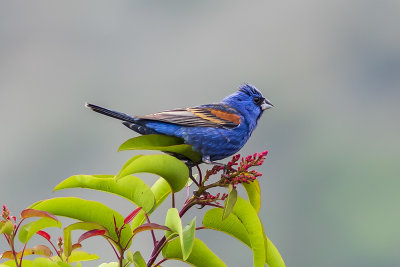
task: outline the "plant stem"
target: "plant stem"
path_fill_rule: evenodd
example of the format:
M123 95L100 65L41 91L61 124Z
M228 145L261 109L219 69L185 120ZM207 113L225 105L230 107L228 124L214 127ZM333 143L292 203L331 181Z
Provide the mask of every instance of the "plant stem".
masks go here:
M198 164L197 163L196 167L198 171L199 177L199 183L201 186L203 182L202 179L202 173L200 168Z
M21 267L20 266L18 263L17 256L15 251L14 242L14 238L12 235L10 238L10 245L14 258L15 262L17 267ZM15 233L12 234L15 236Z
M192 169L192 167L188 167L189 171L189 177L199 188L200 185L193 176Z
M155 230L151 229L151 232L154 246L158 245L157 244L157 242L155 236L154 231ZM145 211L145 215L148 223L151 223L147 213Z
M167 260L167 258L163 258L163 259L154 265L155 267L159 266L159 265Z
M23 248L20 260L20 266L22 266L22 261L24 256L24 252L26 248L27 243L25 243Z
M165 236L164 235L154 248L150 258L147 264L147 267L151 267L152 265L155 261L162 249L167 242L167 240ZM193 198L187 202L179 213L180 218L181 217L192 207L197 204L196 200Z

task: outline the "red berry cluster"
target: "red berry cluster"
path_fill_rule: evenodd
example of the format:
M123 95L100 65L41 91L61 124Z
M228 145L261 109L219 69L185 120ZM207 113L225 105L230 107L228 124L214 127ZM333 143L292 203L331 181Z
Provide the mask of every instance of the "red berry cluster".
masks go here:
M16 221L16 217L14 216L10 216L10 213L7 207L5 206L7 205L3 205L2 214L2 218L5 220L14 220L14 222Z
M203 203L210 203L214 202L219 205L218 201L220 200L223 201L228 197L228 194L224 193L222 195L219 193L218 193L215 195L213 195L205 191L201 196L197 197L197 199Z
M253 167L262 165L267 155L268 151L263 151L265 152L257 153L250 155L245 158L242 157L239 162L240 154L235 155L232 159L227 165L224 172L221 176L221 180L222 184L227 185L232 184L235 188L237 184L246 183L251 183L263 174L253 170L248 170ZM234 166L238 166L236 170Z

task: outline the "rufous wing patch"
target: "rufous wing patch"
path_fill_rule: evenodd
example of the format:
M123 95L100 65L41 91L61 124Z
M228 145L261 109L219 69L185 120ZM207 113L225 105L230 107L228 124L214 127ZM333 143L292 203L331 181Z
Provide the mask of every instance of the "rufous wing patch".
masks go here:
M237 124L237 125L240 124L240 116L237 115L232 113L226 112L219 110L213 109L209 109L210 112L217 117L223 119L223 120L231 122Z
M195 115L205 120L207 120L214 123L226 126L236 126L240 124L240 116L227 112L215 109L209 108L188 108L187 110L191 112Z

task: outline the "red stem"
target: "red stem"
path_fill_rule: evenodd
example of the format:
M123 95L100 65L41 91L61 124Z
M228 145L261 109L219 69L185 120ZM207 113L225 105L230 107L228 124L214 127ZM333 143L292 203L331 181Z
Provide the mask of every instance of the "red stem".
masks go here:
M20 265L17 266L22 266L22 261L24 256L24 252L26 248L27 243L25 243L23 248L20 260Z
M167 240L165 236L164 235L154 248L150 259L147 264L147 267L151 267L152 265L155 261L165 244L166 244ZM198 203L195 201L189 201L182 209L179 213L180 218L181 217L192 207Z
M199 177L199 184L202 185L202 173L200 168L198 164L196 166L198 171Z
M159 266L159 265L167 260L167 258L163 258L163 259L154 265L155 267Z
M157 244L157 242L155 236L154 231L155 230L151 229L151 232L154 246L158 245ZM147 221L149 224L151 223L147 213L145 211L145 214Z

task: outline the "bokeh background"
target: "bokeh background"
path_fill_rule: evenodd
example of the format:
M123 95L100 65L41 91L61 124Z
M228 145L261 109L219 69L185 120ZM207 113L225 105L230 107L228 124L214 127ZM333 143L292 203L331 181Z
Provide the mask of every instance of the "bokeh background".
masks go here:
M135 134L116 121L93 113L83 108L86 101L110 107L131 114L140 115L172 108L190 106L219 101L244 82L255 84L276 107L265 113L251 139L240 153L246 154L269 149L268 159L260 171L265 174L261 179L263 205L261 215L266 231L281 252L288 266L400 266L400 156L400 106L400 1L329 1L308 0L298 1L2 1L0 13L0 204L7 204L15 214L37 200L58 196L77 196L104 202L126 215L134 208L125 201L104 194L81 190L52 193L52 188L62 180L74 174L115 173L134 152L116 152L118 145ZM219 233L202 231L198 234L230 266L250 266L252 257L249 249L230 237ZM99 238L87 242L86 250L101 253L102 260L84 266L96 266L101 262L114 260L112 252L103 240ZM144 233L135 241L134 248L141 248L146 257L152 246L149 236ZM167 261L165 266L186 266L174 261ZM162 222L162 211L152 220ZM200 223L202 214L196 211L186 218L197 214ZM155 179L145 175L146 180L150 185ZM2 239L0 249L6 249Z

